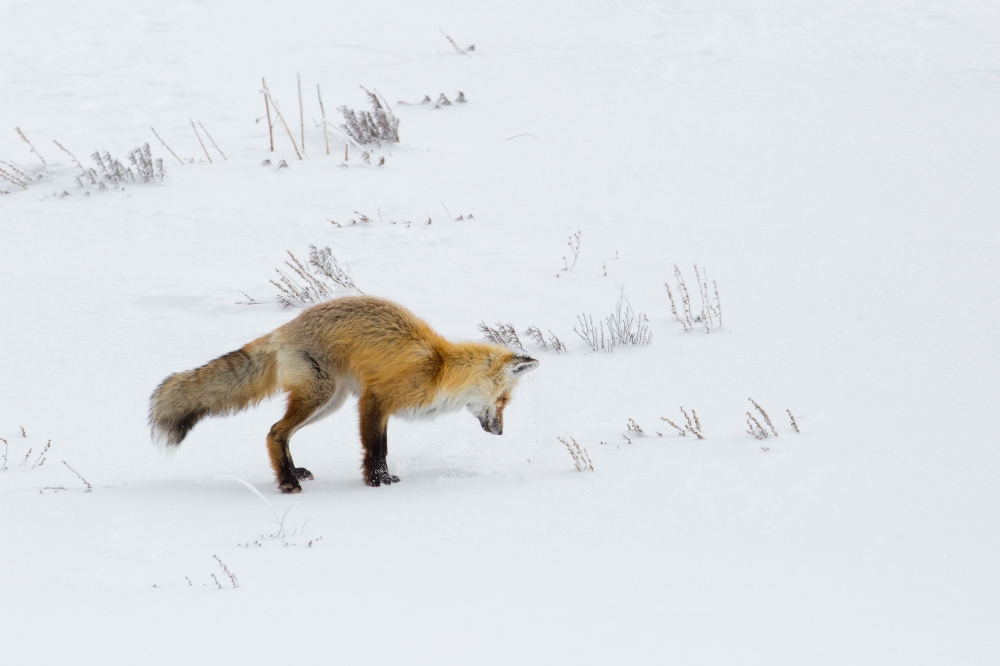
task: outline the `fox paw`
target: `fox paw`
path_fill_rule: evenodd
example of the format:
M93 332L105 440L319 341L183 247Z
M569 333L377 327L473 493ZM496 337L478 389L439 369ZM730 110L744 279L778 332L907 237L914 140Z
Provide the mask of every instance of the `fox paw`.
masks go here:
M314 478L313 474L309 470L305 468L300 467L298 468L293 468L293 472L294 476L297 480L313 480Z
M399 482L400 478L397 476L389 474L387 470L382 470L369 475L367 480L367 484L372 487L376 487L384 485L388 485Z
M297 480L293 478L293 479L284 481L278 484L280 491L285 494L291 494L300 493L302 489Z

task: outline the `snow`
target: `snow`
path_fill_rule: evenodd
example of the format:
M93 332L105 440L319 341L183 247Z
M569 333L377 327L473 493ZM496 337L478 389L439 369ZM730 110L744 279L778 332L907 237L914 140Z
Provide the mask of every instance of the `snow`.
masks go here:
M1000 659L1000 482L995 416L1000 408L998 232L1000 9L987 2L703 2L279 3L7 3L0 27L0 158L40 175L43 164L13 130L19 126L48 163L51 176L0 196L0 434L8 443L8 470L0 472L0 662L266 663L285 658L332 663L824 663L991 664ZM559 355L526 346L542 363L514 393L499 439L466 413L390 425L389 466L404 482L376 490L362 485L355 401L292 438L292 455L317 476L294 498L277 493L263 439L283 408L279 399L232 418L204 421L169 459L148 442L147 397L162 378L232 350L290 319L269 282L291 251L303 259L310 244L330 248L364 292L398 300L452 339L478 339L480 320L551 329L570 349ZM364 165L355 147L345 169L339 136L325 155L315 84L332 122L338 105L364 108L362 85L394 102L402 144L375 149L386 166ZM94 148L120 159L146 141L168 169L165 181L104 192L75 184L76 169L53 138L88 166ZM649 319L653 344L595 354L572 332L578 314L610 315L622 291ZM684 332L665 295L676 263L693 289L695 263L719 283L723 330ZM269 153L260 77L266 80L298 140L296 73L302 77L308 159L298 160L280 123ZM780 436L758 441L745 431L751 396L767 410ZM682 423L681 406L697 410L706 440L679 436L660 417ZM229 159L206 161L188 120L201 121ZM559 437L573 437L587 450L596 471L578 472ZM562 271L568 238L580 231L580 255L573 272ZM415 103L460 91L469 101L437 109ZM155 140L151 128L192 164L181 165ZM238 577L236 590L213 555ZM29 469L50 439L46 462ZM94 487L89 493L64 460Z

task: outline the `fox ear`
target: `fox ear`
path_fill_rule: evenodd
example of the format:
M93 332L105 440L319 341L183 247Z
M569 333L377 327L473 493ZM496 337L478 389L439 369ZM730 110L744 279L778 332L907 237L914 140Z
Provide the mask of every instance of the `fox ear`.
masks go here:
M520 356L513 359L511 363L511 372L515 375L520 375L534 369L539 365L539 361L526 356Z

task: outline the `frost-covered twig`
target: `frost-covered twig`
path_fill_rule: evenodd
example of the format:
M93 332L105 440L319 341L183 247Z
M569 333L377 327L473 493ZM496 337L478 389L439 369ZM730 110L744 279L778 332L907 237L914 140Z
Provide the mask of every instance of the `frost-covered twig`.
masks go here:
M348 268L341 267L329 247L320 248L310 244L308 267L288 250L289 259L284 264L300 279L301 283L280 269L275 269L279 276L279 281L270 280L279 291L278 300L284 307L302 307L318 303L333 298L337 291L355 291L360 294L364 293L356 286Z
M576 334L596 352L602 350L606 352L614 352L615 342L614 336L610 335L606 338L604 334L604 326L602 321L597 327L594 326L592 316L585 314L580 314L577 318L579 330L575 325L573 329Z
M693 305L684 277L679 267L674 265L674 274L676 287L681 303L679 308L674 298L674 293L669 283L665 283L672 312L685 331L693 330L696 322L704 327L707 334L722 327L722 314L717 283L714 279L711 283L714 290L715 304L712 303L707 270L703 267L694 266L694 270L701 303L699 314L694 314Z
M547 350L552 350L559 354L567 351L565 346L557 336L549 330L549 337L547 340L539 328L535 326L529 326L523 334L528 336L541 348Z
M491 343L503 346L515 351L525 352L522 344L512 324L495 323L495 327L491 327L485 324L485 322L480 322L478 329L483 333L485 338Z
M652 334L648 326L648 319L644 313L636 314L633 310L623 289L614 312L606 318L609 330L614 338L616 343L628 346L647 345L651 343Z
M139 176L145 184L155 180L163 180L166 174L162 159L158 158L153 160L148 142L139 147L132 150L128 156L130 162L134 165Z
M398 129L399 121L392 112L388 103L375 92L374 93L362 87L367 96L371 110L357 112L345 106L338 107L345 121L340 127L349 137L360 145L390 143L399 143Z

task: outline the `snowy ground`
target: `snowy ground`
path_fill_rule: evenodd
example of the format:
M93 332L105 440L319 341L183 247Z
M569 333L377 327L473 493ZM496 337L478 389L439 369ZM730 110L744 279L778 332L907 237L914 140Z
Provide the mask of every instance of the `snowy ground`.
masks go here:
M683 2L331 3L5 3L0 28L0 157L44 178L0 197L0 434L8 443L7 469L0 474L0 661L7 663L272 663L277 659L323 663L991 664L1000 660L1000 459L996 431L1000 384L997 212L1000 208L1000 9L988 2ZM294 459L317 475L294 499L276 492L263 439L283 407L277 400L234 418L203 422L170 460L148 442L147 396L162 378L239 347L295 315L274 304L270 280L290 250L303 257L310 243L331 247L364 292L397 299L451 338L477 338L480 320L551 329L570 347L566 355L536 352L543 365L522 382L497 439L465 412L428 423L391 422L389 464L404 483L375 490L362 485L354 405L294 437ZM318 119L317 82L332 121L337 105L364 107L363 84L395 102L466 93L467 105L397 106L402 144L377 150L386 166L365 166L355 149L345 169L340 138L325 155L322 130L307 120L306 159L299 162L280 124L270 154L260 79L264 76L298 138L296 74L301 72L307 119ZM94 148L119 157L146 141L169 170L164 182L104 192L75 184L76 169L53 138L87 164ZM573 332L577 314L608 315L622 290L649 317L652 345L593 354ZM664 286L678 263L692 286L695 262L720 285L724 330L685 332L671 313ZM779 435L760 442L745 432L749 396L769 411ZM680 438L660 417L681 420L679 406L697 409L706 439ZM207 163L187 119L201 121L229 159ZM588 449L595 472L578 473L558 438L572 436ZM561 271L571 233L583 233L575 271ZM284 543L267 505L239 483L244 478L286 519ZM19 126L48 163L49 177L13 128ZM181 165L155 140L151 126L191 164ZM440 30L476 50L458 54ZM644 438L625 430L630 418L646 431ZM793 432L784 409L794 412L803 433ZM213 554L239 579L235 590ZM46 463L29 469L50 439ZM88 493L63 459L93 485ZM268 304L245 307L243 292Z

